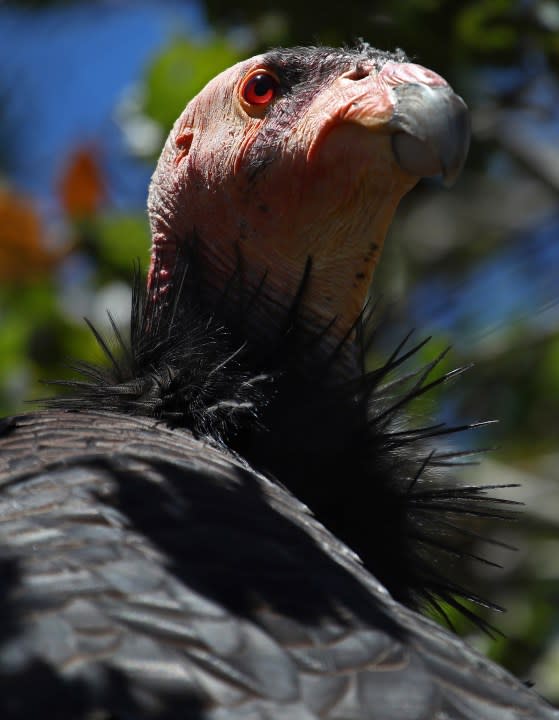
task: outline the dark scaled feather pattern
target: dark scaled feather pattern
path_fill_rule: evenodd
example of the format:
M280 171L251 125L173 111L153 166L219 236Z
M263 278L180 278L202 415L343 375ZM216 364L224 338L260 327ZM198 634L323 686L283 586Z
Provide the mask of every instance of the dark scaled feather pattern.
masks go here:
M255 298L248 298L233 319L219 308L227 308L227 296L211 313L198 305L196 259L182 252L163 303L151 296L143 290L144 282L137 270L133 293L130 340L126 340L111 318L112 336L109 340L91 328L108 361L105 365L75 364L83 379L57 382L68 391L66 395L45 401L47 407L77 411L98 409L153 418L227 448L238 458L292 490L331 531L350 546L394 598L413 608L431 606L446 618L445 602L490 633L493 629L465 601L500 610L464 585L464 564L474 561L493 564L470 548L481 540L506 547L478 528L485 521L514 519L514 502L491 494L507 486L458 485L451 471L471 461L472 451L449 451L443 438L486 423L450 426L440 424L411 425L412 404L438 386L454 381L464 368L433 377L445 352L426 364L413 368L415 358L428 341L413 343L410 333L381 366L342 380L333 370L333 357L313 358L313 374L307 373L301 358L312 356L321 334L312 339L298 327L297 298L276 341L263 348L244 342L243 327ZM354 329L364 357L367 321L361 316ZM302 298L310 268L310 261L297 297ZM348 338L332 352L340 354L353 339Z

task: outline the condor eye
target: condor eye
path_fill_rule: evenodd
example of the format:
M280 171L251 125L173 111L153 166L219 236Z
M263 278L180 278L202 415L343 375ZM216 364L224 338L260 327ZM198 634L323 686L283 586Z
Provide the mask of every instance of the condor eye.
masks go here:
M263 106L268 104L276 97L279 86L279 81L272 73L262 70L260 70L251 75L244 81L241 92L242 98L246 103L252 106Z

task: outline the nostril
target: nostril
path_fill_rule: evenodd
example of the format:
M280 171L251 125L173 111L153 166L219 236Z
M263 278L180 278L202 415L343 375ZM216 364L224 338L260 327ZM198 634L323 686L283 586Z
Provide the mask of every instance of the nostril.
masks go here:
M370 74L370 68L368 69L358 64L354 69L345 74L345 77L350 80L357 81L367 78Z

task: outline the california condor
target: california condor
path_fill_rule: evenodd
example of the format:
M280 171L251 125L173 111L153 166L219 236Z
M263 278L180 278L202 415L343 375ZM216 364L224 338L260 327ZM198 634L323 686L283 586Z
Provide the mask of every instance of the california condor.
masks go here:
M464 161L469 139L466 105L436 73L408 62L403 52L385 53L362 44L353 49L305 48L275 50L240 63L218 76L184 109L166 143L148 194L153 244L147 287L135 283L130 342L115 328L112 340L95 333L107 356L106 367L77 366L82 375L42 412L5 419L0 427L0 520L2 581L0 639L1 717L124 720L151 718L246 719L504 720L559 717L533 691L416 610L422 605L478 597L442 571L441 557L461 552L455 538L464 516L504 516L509 506L482 487L458 487L443 477L454 456L437 445L437 437L450 430L439 425L415 426L405 420L412 400L449 377L430 379L436 361L420 369L403 370L419 343L403 342L379 369L363 370L365 301L388 226L399 201L421 176L440 174L452 181Z

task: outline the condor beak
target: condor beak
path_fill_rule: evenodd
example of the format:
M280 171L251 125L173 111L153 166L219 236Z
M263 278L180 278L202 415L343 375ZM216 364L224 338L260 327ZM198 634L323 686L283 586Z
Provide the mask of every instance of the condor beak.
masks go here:
M414 175L424 177L442 174L444 184L448 187L452 185L460 173L466 158L470 141L470 123L468 111L465 102L447 85L433 85L414 83L406 83L393 88L396 101L393 114L387 126L395 131L392 138L392 148L396 159L401 168Z

